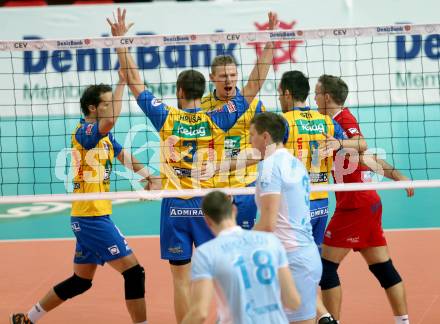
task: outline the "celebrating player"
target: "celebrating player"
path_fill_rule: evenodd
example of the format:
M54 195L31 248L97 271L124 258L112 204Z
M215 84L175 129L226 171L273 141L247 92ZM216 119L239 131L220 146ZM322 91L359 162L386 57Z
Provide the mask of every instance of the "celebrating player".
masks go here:
M353 191L351 192L336 192L336 210L326 230L322 252L323 274L320 284L322 291L324 304L337 320L340 316L341 300L342 293L337 269L339 265L351 249L361 253L368 265L370 270L385 290L395 316L395 320L397 324L409 323L405 289L401 278L390 258L382 227L382 207L379 195L374 191ZM315 100L321 113L329 115L340 124L349 138L362 140L363 138L359 125L356 119L347 108L343 106L348 95L348 86L341 78L329 75L321 75L315 89ZM352 183L359 183L367 181L370 169L363 165L355 165L352 172L345 172L351 169L352 163L349 159L345 159L343 163L336 163L334 172L335 182ZM377 165L383 165L384 175L396 181L409 179L384 161L373 157ZM413 195L413 189L407 189L408 197ZM342 159L345 155L342 150Z
M217 290L219 303L218 307L219 323L263 324L270 323L288 323L287 319L283 309L283 305L290 309L296 309L300 303L300 298L289 270L286 253L279 241L273 234L254 231L245 231L236 225L235 215L237 210L233 206L229 197L222 192L216 191L209 194L203 199L202 208L207 223L217 237L210 241L198 247L193 258L192 276L193 284L191 298L191 308L183 322L189 324L204 323L209 312L214 288L214 282L220 286Z
M106 263L122 274L124 280L126 305L133 323L146 323L145 288L145 280L144 269L138 262L134 254L121 233L110 218L112 211L111 200L95 200L93 201L76 201L72 202L71 221L71 226L76 238L76 247L74 261L74 274L69 278L55 286L26 314L12 314L10 320L12 324L24 324L35 323L47 313L67 300L83 293L91 288L97 265ZM125 83L124 78L121 71L119 82L113 94L110 86L102 84L88 87L81 96L81 108L85 118L80 121L72 135L73 159L73 164L75 172L74 183L74 193L108 192L110 188L110 178L113 158L117 157L119 161L145 178L149 177L147 170L129 153L123 149L110 132L119 116L122 104L121 100Z
M229 104L207 113L202 111L200 107L202 96L205 90L206 84L204 76L199 72L192 70L187 70L180 73L176 83L176 96L178 100L178 108L166 105L159 100L148 90L142 81L137 67L129 52L125 49L118 49L118 55L121 67L128 70L128 85L142 110L149 118L161 137L162 142L161 167L162 185L163 189L178 189L211 188L215 186L215 179L201 180L197 181L198 166L205 160L215 161L223 156L224 144L224 136L247 110L253 99L249 93L246 97L234 97ZM200 196L186 199L176 198L167 198L162 200L160 237L161 243L161 257L169 261L173 278L174 294L174 305L177 322L180 323L189 308L190 274L192 251L193 244L198 246L214 237L202 216ZM129 28L125 24L125 11L118 10L117 21L113 22L108 19L113 35L118 36L124 35ZM253 91L254 97L257 92Z
M233 56L227 55L220 55L214 58L211 67L210 79L216 89L211 93L203 98L201 104L201 108L207 111L219 108L228 103L231 110L237 109L230 104L232 99L238 99L245 104L250 106L248 110L238 119L236 124L229 131L225 139L225 154L227 159L231 159L246 160L244 149L245 150L251 147L249 139L249 123L254 115L264 111L264 107L261 101L254 97L259 92L265 81L273 59L273 42L268 42L253 69L246 84L241 91L237 86L238 77L237 64ZM237 218L237 222L243 229L250 229L254 226L257 208L254 199L253 195L235 195L234 202L238 209ZM256 177L256 166L248 166L247 168L228 172L228 176L223 178L220 175L218 185L235 188L237 187L254 186ZM270 30L275 29L278 24L277 15L269 11L268 18L269 20L268 25Z

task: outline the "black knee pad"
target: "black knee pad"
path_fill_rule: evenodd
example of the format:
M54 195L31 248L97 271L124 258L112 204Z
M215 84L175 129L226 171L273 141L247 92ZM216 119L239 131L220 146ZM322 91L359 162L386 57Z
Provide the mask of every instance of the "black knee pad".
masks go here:
M191 259L187 259L183 260L169 260L169 262L171 265L178 266L185 265L191 262Z
M402 280L399 274L395 268L391 260L391 259L385 262L373 264L369 266L369 269L374 275L378 280L383 288L387 289L401 282Z
M145 275L144 268L138 264L127 270L122 273L124 279L125 295L125 299L128 300L135 299L144 298L145 292Z
M337 270L340 264L321 258L323 269L322 276L320 282L320 286L322 290L326 290L334 288L340 285L340 282Z
M92 287L92 280L82 278L74 274L73 276L55 286L53 288L57 296L64 301L68 299L76 296L83 293Z

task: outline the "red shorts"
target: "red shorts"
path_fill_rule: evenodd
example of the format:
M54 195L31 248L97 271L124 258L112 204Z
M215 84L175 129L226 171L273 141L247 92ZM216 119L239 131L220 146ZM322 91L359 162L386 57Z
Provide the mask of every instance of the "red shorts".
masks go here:
M357 251L365 248L372 247L383 246L387 245L382 226L382 204L379 202L371 206L353 209L337 209L334 214L329 223L326 230L323 244L330 246L345 248L351 248Z

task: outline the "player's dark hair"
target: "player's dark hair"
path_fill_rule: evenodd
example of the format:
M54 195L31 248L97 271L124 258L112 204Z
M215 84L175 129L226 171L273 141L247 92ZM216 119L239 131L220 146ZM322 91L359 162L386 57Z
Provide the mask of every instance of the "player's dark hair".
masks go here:
M258 134L261 134L265 131L269 133L274 143L281 143L283 142L286 130L286 120L281 115L271 112L264 112L254 116L251 121L251 124L253 124Z
M91 105L97 107L102 100L101 99L101 95L108 92L112 92L112 90L111 86L102 83L98 85L91 85L85 89L80 99L80 103L82 112L83 112L84 116L88 116L90 112L88 107Z
M224 193L220 191L213 191L208 194L203 198L202 205L202 210L206 217L210 219L216 224L220 224L223 220L232 218L232 203L230 198Z
M177 89L182 89L186 100L201 99L205 91L206 83L205 76L204 78L203 74L195 70L186 70L181 72L178 76L176 84Z
M237 66L237 63L234 57L230 55L219 55L214 58L212 63L211 66L211 73L213 73L214 75L216 67L220 66L233 65Z
M283 93L288 89L290 94L294 100L302 102L306 101L310 91L310 87L308 78L300 71L295 70L291 71L285 72L282 76L280 83L280 87Z
M328 93L336 104L343 105L348 95L348 87L346 83L339 77L324 74L318 80L321 84L321 90L324 94Z

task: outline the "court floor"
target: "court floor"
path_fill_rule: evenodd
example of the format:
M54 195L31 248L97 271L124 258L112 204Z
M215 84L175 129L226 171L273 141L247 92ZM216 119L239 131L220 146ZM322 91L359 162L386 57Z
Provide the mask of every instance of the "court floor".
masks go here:
M0 323L7 323L8 313L15 311L27 311L51 286L71 275L74 246L68 218L70 204L40 204L24 206L0 206L0 253L2 262L0 269ZM393 203L393 195L405 195L403 191L381 194L384 199L384 226L388 229L386 234L393 260L405 281L409 302L411 322L417 324L440 323L440 290L439 261L436 249L440 244L440 219L435 211L439 210L439 202L431 198L423 211L416 212L415 205L420 206L426 197L421 190L416 193L416 201L404 200L399 196L399 204ZM159 202L118 201L114 208L114 221L125 235L146 270L147 280L147 302L149 323L174 323L171 278L167 262L160 260L158 232L159 226ZM91 290L56 309L47 315L40 323L130 323L129 316L125 309L122 277L107 266L99 268ZM393 323L392 314L383 291L369 272L360 255L352 252L342 266L340 274L344 292L342 322L352 324ZM213 312L208 323L214 323L215 316Z

